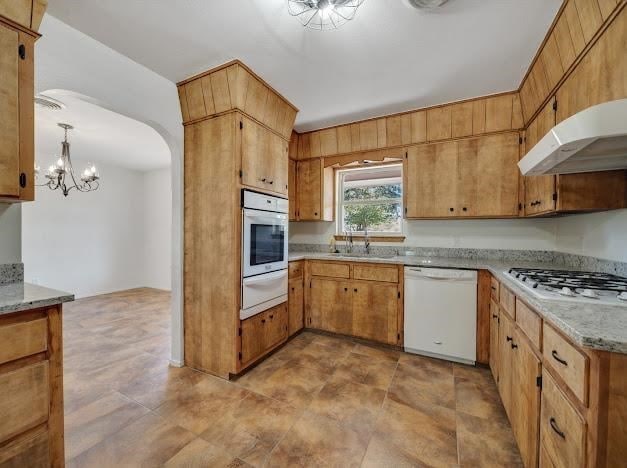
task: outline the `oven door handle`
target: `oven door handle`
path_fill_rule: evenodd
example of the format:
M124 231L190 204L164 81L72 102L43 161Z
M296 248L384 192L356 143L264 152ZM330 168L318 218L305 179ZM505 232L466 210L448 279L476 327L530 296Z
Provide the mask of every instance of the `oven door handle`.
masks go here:
M249 278L244 278L243 283L246 286L250 286L270 283L285 278L287 275L287 270L282 270L280 271L263 274Z

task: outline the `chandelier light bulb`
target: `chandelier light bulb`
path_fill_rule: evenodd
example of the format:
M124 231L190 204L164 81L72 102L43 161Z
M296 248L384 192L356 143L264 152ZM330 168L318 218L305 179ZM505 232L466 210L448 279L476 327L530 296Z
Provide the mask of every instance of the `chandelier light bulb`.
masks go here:
M60 157L57 161L57 167L61 169L62 167L63 169L64 163L64 162L62 158Z
M55 167L52 165L50 165L48 169L48 170L50 174L54 174L55 172Z

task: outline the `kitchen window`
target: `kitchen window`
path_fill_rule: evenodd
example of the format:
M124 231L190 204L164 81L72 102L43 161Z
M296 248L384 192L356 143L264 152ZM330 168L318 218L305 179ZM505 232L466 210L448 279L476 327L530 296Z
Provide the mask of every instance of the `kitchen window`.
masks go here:
M337 235L344 235L349 232L359 235L364 235L367 230L368 235L379 236L402 236L402 164L393 164L374 167L337 170Z

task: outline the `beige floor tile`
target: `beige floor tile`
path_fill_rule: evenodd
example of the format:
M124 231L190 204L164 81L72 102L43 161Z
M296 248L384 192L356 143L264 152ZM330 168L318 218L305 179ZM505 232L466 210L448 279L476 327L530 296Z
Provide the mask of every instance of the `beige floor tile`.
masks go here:
M377 418L385 398L385 391L374 387L339 378L332 378L320 391L312 401L308 408L309 412L336 420L344 426L354 429L362 438L363 442L367 443L372 433Z
M389 389L388 397L396 401L414 407L421 402L443 406L455 410L455 384L452 365L428 358L410 359L401 358Z
M358 343L352 351L354 353L372 357L396 362L400 358L401 352L383 347L378 347L373 345L369 345Z
M484 373L479 372L472 377L455 377L456 408L458 412L462 412L486 419L503 419L505 415L504 409L500 398L496 384L493 380Z
M387 390L391 383L397 366L396 361L385 358L375 357L362 354L350 353L343 361L339 363L335 370L334 375L338 377L367 385L384 390Z
M232 456L223 450L216 447L203 439L197 438L188 444L173 457L165 463L164 468L204 468L208 467L225 468L244 468L250 466L242 460Z
M522 467L522 463L511 428L504 419L485 419L461 413L457 413L457 430L459 441L460 461L462 466L503 467Z
M255 466L262 466L273 448L293 424L301 412L288 404L258 394L250 393L236 405L216 413L215 417L209 427L200 435L203 439L218 447Z
M114 434L120 429L147 414L149 410L116 392L112 392L99 399L70 413L65 416L65 436L66 458L73 458Z
M455 410L426 403L413 408L387 399L379 416L376 427L364 459L364 466L391 466L413 464L417 466L450 466L458 463L456 431Z
M328 345L314 341L296 352L292 358L288 361L292 366L309 368L323 372L327 374L331 374L338 364L346 358L350 352L350 348L342 346L338 346Z
M81 454L69 462L69 467L92 467L117 466L121 467L142 466L159 466L167 461L195 438L192 433L165 420L153 414L149 413Z
M351 428L343 425L333 419L306 412L295 424L273 451L268 462L267 467L328 467L358 467L362 459L366 446L358 432Z

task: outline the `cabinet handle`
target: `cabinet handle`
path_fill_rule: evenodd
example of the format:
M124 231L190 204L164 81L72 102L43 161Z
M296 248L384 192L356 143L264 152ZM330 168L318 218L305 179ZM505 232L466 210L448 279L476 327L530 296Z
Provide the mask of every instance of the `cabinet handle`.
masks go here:
M266 178L258 179L262 182L265 183L266 182Z
M513 342L512 341L511 348L513 349L517 349L518 347L518 345Z
M492 286L491 285L491 289L494 291L496 291L496 287Z
M564 360L560 358L556 350L552 350L552 357L561 364L565 366L569 365L568 364L567 361Z
M497 318L499 317L495 314L492 314L492 318Z
M20 44L18 48L18 54L20 58L20 59L25 60L26 58L26 48L24 44Z
M22 172L19 177L19 183L21 188L25 188L27 184L27 179L26 174Z
M563 439L565 439L565 433L558 428L555 418L551 417L549 421L551 427L555 433Z
M506 336L507 343L508 342L509 342L513 340L513 338L509 336Z

